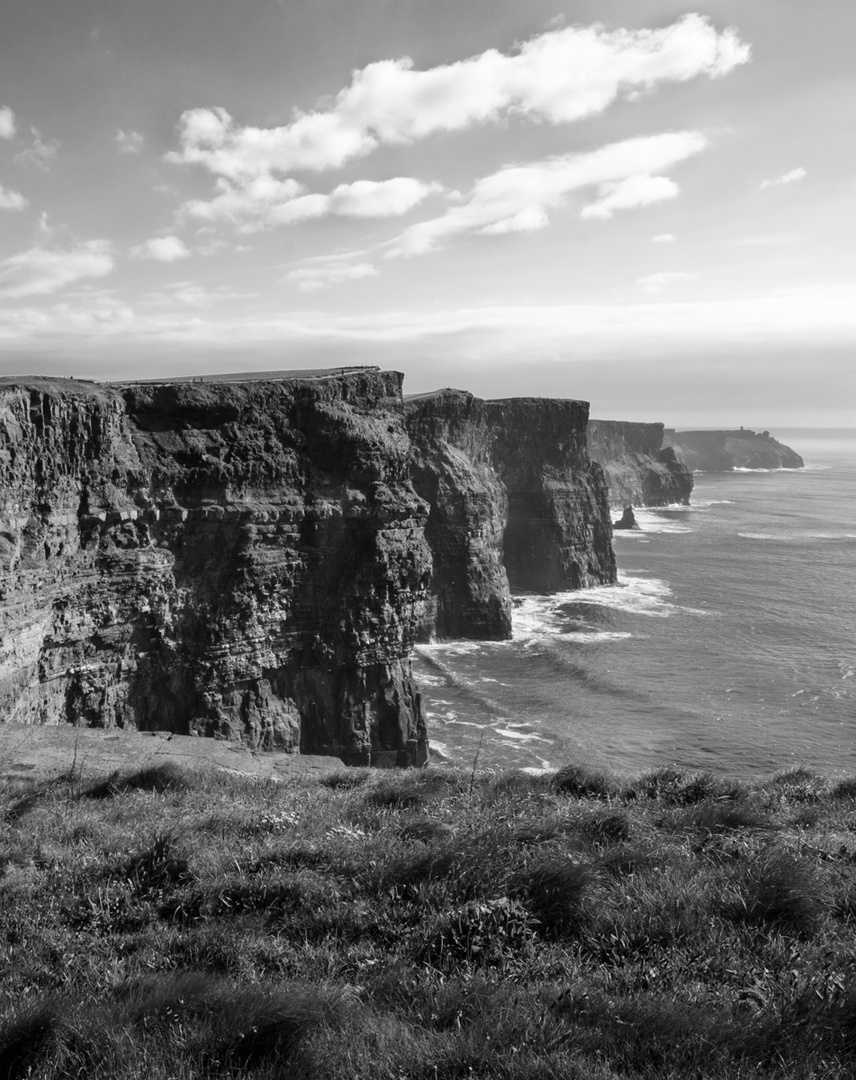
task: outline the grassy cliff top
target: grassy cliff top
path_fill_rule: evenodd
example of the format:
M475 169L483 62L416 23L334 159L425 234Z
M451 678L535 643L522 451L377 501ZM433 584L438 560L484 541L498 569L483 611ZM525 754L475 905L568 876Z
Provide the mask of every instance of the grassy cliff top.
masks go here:
M856 780L832 783L799 768L751 786L665 768L628 782L572 766L545 777L433 769L396 773L343 770L284 781L156 760L136 770L101 776L75 768L47 779L6 776L0 786L0 1078L189 1078L220 1076L442 1080L497 1077L509 1080L656 1078L852 1078L856 1038Z

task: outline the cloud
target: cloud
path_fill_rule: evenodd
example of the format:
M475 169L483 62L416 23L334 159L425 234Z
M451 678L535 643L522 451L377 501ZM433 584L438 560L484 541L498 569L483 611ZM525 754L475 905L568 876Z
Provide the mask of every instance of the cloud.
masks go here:
M119 128L113 138L117 145L120 152L128 154L137 154L141 153L145 141L143 135L134 130L125 131Z
M191 200L181 207L179 216L208 221L226 221L239 226L242 231L255 231L263 228L296 223L330 215L364 218L378 218L404 215L432 193L443 189L438 185L407 177L397 177L382 181L363 180L337 186L330 194L306 193L304 186L292 179L281 180L264 174L237 186L224 178L218 179L216 186L219 193L211 200Z
M411 225L389 246L388 257L416 255L431 251L443 240L458 234L473 232L495 234L543 228L547 223L547 210L563 206L570 192L587 187L597 187L600 198L582 210L583 217L608 217L614 210L640 205L676 194L677 186L669 179L651 174L658 170L669 167L702 150L707 142L698 132L676 132L625 140L585 154L567 155L525 165L510 166L479 180L461 204L450 207L441 217Z
M32 126L31 131L32 140L30 144L15 155L13 159L16 164L25 167L31 167L45 172L49 171L51 164L56 157L60 147L59 141L55 140L43 141L40 130Z
M45 247L35 247L7 258L0 263L0 298L16 298L51 294L76 281L87 278L100 278L110 273L115 265L110 242L102 240L93 240L77 244L70 250L58 250Z
M707 18L692 13L659 30L608 30L599 24L552 29L525 42L511 55L492 49L469 59L420 71L409 58L376 61L353 73L350 85L339 91L328 108L296 113L290 122L272 129L239 125L223 107L186 110L179 123L180 150L170 153L167 159L180 164L201 164L213 174L241 183L266 174L339 168L347 161L367 154L382 144L400 144L513 116L559 124L598 114L620 97L631 98L666 82L682 82L703 75L718 77L749 61L750 50L732 27L719 33Z
M147 240L142 244L131 249L132 258L147 259L168 263L189 257L191 253L182 240L174 236L166 236L164 237L154 237Z
M372 264L364 262L353 264L330 260L326 264L300 268L290 271L282 280L287 283L295 283L301 292L315 292L349 280L355 280L378 276L378 271Z
M675 235L670 233L663 233L652 236L652 242L662 244L667 244L674 243L677 239Z
M15 114L9 106L4 106L0 108L0 138L7 139L12 139L16 132Z
M790 184L801 181L807 174L806 168L798 167L784 174L780 177L774 180L764 180L760 186L762 189L774 186L781 186Z
M28 200L18 192L10 189L5 189L0 184L0 210L17 211L23 210L28 204Z
M657 272L637 280L636 285L649 293L659 293L671 285L683 281L694 280L699 274L687 272Z
M584 207L580 216L587 218L609 219L616 210L634 208L676 197L679 192L678 185L668 178L643 174L628 177L623 180L602 185L600 190L599 197L595 202Z

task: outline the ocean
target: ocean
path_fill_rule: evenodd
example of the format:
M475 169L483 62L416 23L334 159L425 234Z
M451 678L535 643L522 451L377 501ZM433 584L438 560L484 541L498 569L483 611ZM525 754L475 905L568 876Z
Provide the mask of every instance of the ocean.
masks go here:
M493 767L555 768L569 761L631 774L666 765L752 778L800 764L831 775L856 774L856 430L795 429L772 433L803 456L807 469L696 474L691 506L638 510L639 532L615 534L619 585L546 596L519 594L514 597L514 638L507 643L457 642L418 646L413 663L426 708L433 759L471 768L478 749L478 769Z

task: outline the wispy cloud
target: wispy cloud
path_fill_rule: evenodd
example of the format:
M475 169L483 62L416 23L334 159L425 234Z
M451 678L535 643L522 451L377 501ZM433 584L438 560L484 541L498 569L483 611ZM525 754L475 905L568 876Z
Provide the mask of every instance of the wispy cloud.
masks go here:
M790 184L801 181L807 174L807 170L802 167L798 167L773 180L765 180L760 184L761 189L777 186L781 186Z
M15 114L9 106L4 106L0 108L0 138L9 140L15 136L16 128Z
M659 293L674 284L698 278L698 273L672 271L655 273L641 278L635 284L647 293Z
M608 219L618 210L630 209L648 205L676 197L679 192L678 185L669 178L644 174L629 176L622 180L601 185L597 200L583 208L581 213L584 218Z
M652 236L652 242L660 244L668 244L676 242L676 235L669 233L663 233Z
M162 237L154 237L131 249L132 257L140 259L149 259L166 263L170 263L190 256L191 252L180 238L171 235Z
M245 233L267 227L291 224L331 215L361 218L381 218L404 215L431 194L442 189L438 185L407 177L397 177L382 181L364 180L340 184L329 194L307 193L302 185L292 179L281 180L265 174L238 186L221 177L217 183L218 193L212 200L190 200L180 208L179 215L205 221L225 221L237 225Z
M23 195L16 191L10 189L6 189L0 184L0 210L15 211L23 210L28 204L28 200Z
M627 140L589 153L563 156L529 164L508 167L479 180L462 203L451 207L440 217L410 226L390 246L388 257L416 255L431 251L443 241L457 234L476 232L491 234L540 228L547 224L547 211L562 206L571 192L592 186L599 190L599 199L581 210L584 217L608 217L615 211L674 196L678 187L669 178L653 175L657 171L671 166L704 149L707 140L698 132L676 132Z
M114 269L115 263L110 242L103 240L90 240L63 250L38 246L9 257L0 262L0 297L14 299L55 293L70 284L85 278L99 278L107 275Z
M313 292L322 290L346 281L362 279L379 276L375 266L367 262L353 263L342 261L329 260L318 265L300 267L291 271L283 278L283 282L296 284L301 292Z
M59 140L43 140L40 130L32 126L30 130L31 138L30 144L17 153L13 159L15 163L23 167L28 167L47 172L58 153L60 146Z
M121 153L132 154L138 154L142 151L145 141L144 136L140 133L134 130L130 130L118 129L113 139Z
M567 123L600 113L619 97L650 90L662 83L684 81L703 75L718 77L749 60L751 51L732 28L719 33L705 17L689 14L664 29L607 31L602 25L553 29L524 42L513 55L492 49L465 60L419 72L409 58L378 61L354 72L350 85L338 92L331 107L295 114L291 122L275 128L241 127L224 108L196 108L183 113L179 127L180 150L169 155L173 162L204 165L213 174L239 182L270 173L336 168L385 144L407 143L441 131L450 132L516 115L553 123Z

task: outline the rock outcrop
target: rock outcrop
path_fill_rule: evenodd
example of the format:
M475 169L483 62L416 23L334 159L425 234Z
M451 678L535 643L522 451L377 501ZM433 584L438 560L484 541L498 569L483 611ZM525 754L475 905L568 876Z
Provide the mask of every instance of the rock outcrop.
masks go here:
M615 581L616 574L606 489L602 470L590 461L586 439L588 402L531 398L484 401L464 391L448 390L406 398L407 425L413 445L412 477L417 493L431 505L425 533L433 555L434 571L422 637L505 639L511 634L511 588L548 593Z
M665 435L666 444L673 449L678 459L693 471L717 472L738 469L757 469L804 468L804 460L789 447L779 442L766 431L760 433L747 429L741 428L737 430L697 431L682 431L666 430Z
M664 425L660 423L641 423L592 419L588 425L589 451L592 459L603 467L608 485L610 505L614 509L622 509L628 506L662 506L676 504L689 504L693 481L690 469L678 459L673 448L664 445Z
M0 383L0 715L13 722L125 727L242 739L250 745L339 756L351 763L391 765L423 762L427 751L425 728L409 659L430 574L431 558L424 536L428 507L415 495L409 476L410 443L402 420L401 375L360 368L332 376L245 382L183 382L113 386L36 378Z

